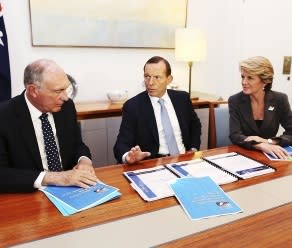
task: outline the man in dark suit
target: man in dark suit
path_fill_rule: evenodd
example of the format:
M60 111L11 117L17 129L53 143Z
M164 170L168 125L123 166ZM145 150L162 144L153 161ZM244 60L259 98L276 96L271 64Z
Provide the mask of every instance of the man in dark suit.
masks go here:
M87 146L82 142L80 130L77 123L74 103L69 99L66 91L69 87L70 83L65 73L55 62L45 59L41 59L30 64L25 68L24 75L25 92L0 105L0 192L30 192L44 185L58 185L62 186L75 185L83 187L88 187L95 184L98 180L96 176L92 165L90 152ZM59 157L59 171L50 171L48 164L48 159L44 139L40 117L42 113L47 113L57 145L57 157Z
M171 68L168 61L161 57L156 56L149 59L144 66L144 82L147 90L128 100L123 107L123 112L122 121L116 143L114 147L114 153L118 162L131 164L147 158L153 158L175 154L171 150L165 130L161 113L162 109L159 99L163 99L164 104L169 117L173 133L175 138L174 142L177 148L177 153L184 153L187 151L194 151L199 150L200 146L201 124L199 119L193 109L191 101L188 93L183 91L167 90L167 86L172 82Z

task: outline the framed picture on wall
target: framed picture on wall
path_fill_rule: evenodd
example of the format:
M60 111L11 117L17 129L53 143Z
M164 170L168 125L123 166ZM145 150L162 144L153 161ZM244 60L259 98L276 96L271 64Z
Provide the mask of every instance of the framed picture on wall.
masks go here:
M89 47L122 47L145 48L174 48L174 39L175 29L185 27L186 23L187 9L187 0L139 0L135 1L131 0L86 0L82 1L72 0L68 1L52 0L48 1L38 0L30 0L30 14L33 46L66 46Z

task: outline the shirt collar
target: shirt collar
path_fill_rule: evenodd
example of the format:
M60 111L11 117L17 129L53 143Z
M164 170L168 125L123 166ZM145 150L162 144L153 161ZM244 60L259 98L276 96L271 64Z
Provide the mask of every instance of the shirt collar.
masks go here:
M161 97L160 98L158 97L151 96L149 95L151 102L153 102L157 103L159 99L163 99L165 102L169 102L170 100L170 98L167 91L166 91L164 95Z
M35 106L34 107L27 97L26 92L24 94L26 103L28 107L31 117L32 121L35 121L36 119L40 119L39 118L42 113L43 112L39 111Z

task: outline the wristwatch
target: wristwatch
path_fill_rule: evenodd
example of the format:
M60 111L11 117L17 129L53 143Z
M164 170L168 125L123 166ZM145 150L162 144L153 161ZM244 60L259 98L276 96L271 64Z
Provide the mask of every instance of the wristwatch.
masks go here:
M268 140L267 138L268 144L273 144L273 140L269 138Z

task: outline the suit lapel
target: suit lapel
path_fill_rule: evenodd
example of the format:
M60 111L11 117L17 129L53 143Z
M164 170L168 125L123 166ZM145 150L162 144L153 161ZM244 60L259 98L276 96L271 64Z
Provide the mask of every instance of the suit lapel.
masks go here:
M15 110L17 123L19 127L20 133L22 137L21 137L24 141L25 147L31 155L36 164L39 169L43 170L42 163L35 133L33 125L29 111L26 103L24 97L24 93L23 93L16 99L15 104Z
M259 132L258 126L257 126L255 121L254 120L252 112L251 104L249 96L245 95L242 92L240 104L239 109L240 107L240 111L242 114L242 118L244 118L246 122L250 124L251 129L256 133L260 133Z
M262 126L261 125L261 130L264 130L269 127L269 126L272 122L274 118L274 116L277 110L276 108L277 108L275 100L272 94L269 93L271 92L266 92L265 99L265 103L264 118Z

